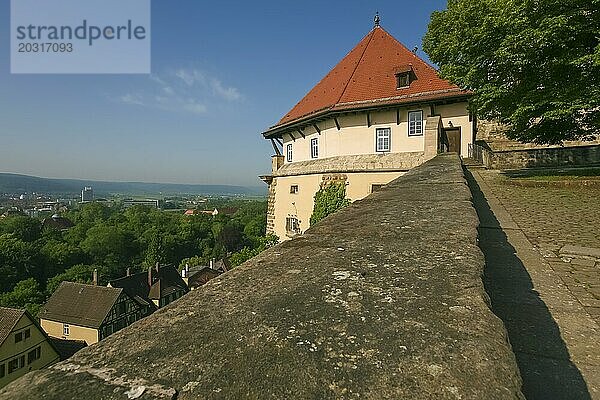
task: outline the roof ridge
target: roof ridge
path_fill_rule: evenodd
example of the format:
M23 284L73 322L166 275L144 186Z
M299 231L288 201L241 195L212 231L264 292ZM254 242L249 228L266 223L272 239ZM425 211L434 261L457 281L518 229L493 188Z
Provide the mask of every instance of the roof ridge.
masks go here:
M354 67L354 68L339 97L334 104L329 107L330 109L334 107L338 104L343 97L359 66L373 38L375 30L379 27L374 27L371 31L367 36L370 36L363 50Z

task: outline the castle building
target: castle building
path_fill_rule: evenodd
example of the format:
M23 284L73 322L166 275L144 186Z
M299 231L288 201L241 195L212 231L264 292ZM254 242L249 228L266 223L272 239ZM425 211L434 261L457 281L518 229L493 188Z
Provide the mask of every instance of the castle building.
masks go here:
M467 107L471 93L439 77L436 70L399 42L380 26L376 15L374 28L312 89L276 124L261 134L271 141L276 153L272 158L272 173L261 177L269 186L267 225L267 232L276 234L283 241L308 230L316 191L333 181L346 184L346 197L353 201L364 197L439 153L448 151L466 155L475 135L475 122Z

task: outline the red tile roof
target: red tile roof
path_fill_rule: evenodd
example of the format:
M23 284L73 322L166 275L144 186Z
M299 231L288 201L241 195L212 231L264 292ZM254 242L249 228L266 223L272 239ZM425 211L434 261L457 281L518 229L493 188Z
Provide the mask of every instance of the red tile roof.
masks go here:
M396 104L419 101L426 101L469 94L450 82L439 77L436 70L399 42L381 27L376 27L366 36L299 102L274 126L270 130L279 128L285 125L307 119L325 112L361 108L370 106ZM416 80L412 81L409 87L397 89L396 73L411 71L415 74Z

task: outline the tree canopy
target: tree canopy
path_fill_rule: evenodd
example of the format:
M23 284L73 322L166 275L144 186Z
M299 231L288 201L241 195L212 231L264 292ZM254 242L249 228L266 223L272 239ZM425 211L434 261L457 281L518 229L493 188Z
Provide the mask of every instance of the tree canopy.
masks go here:
M480 117L497 120L510 126L509 137L528 142L556 144L566 140L592 139L600 130L600 0L448 0L447 10L433 13L423 43L424 50L433 62L438 65L442 76L465 88L475 91L471 106Z
M109 280L124 276L128 267L135 272L156 263L178 265L190 262L194 265L207 265L211 258L219 259L229 254L235 266L274 244L278 239L265 235L266 223L266 201L227 200L213 200L215 207L229 207L233 211L215 216L203 214L189 216L178 213L137 206L124 210L117 206L111 207L98 203L88 203L64 215L76 225L65 231L42 229L40 219L21 216L0 218L0 305L28 308L33 314L62 281L69 281L87 283L91 282L94 269L98 270L100 283L105 285Z

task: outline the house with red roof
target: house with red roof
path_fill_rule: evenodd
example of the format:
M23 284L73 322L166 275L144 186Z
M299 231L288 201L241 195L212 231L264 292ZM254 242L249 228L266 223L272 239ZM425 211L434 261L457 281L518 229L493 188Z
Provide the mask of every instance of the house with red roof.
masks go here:
M466 155L475 135L475 122L467 107L471 93L440 77L435 69L398 41L381 27L376 15L374 28L318 83L277 123L261 134L271 141L276 152L272 159L272 173L261 177L269 186L267 230L285 240L308 230L314 195L320 188L333 182L345 183L347 197L353 201L360 199L438 154L448 151Z

